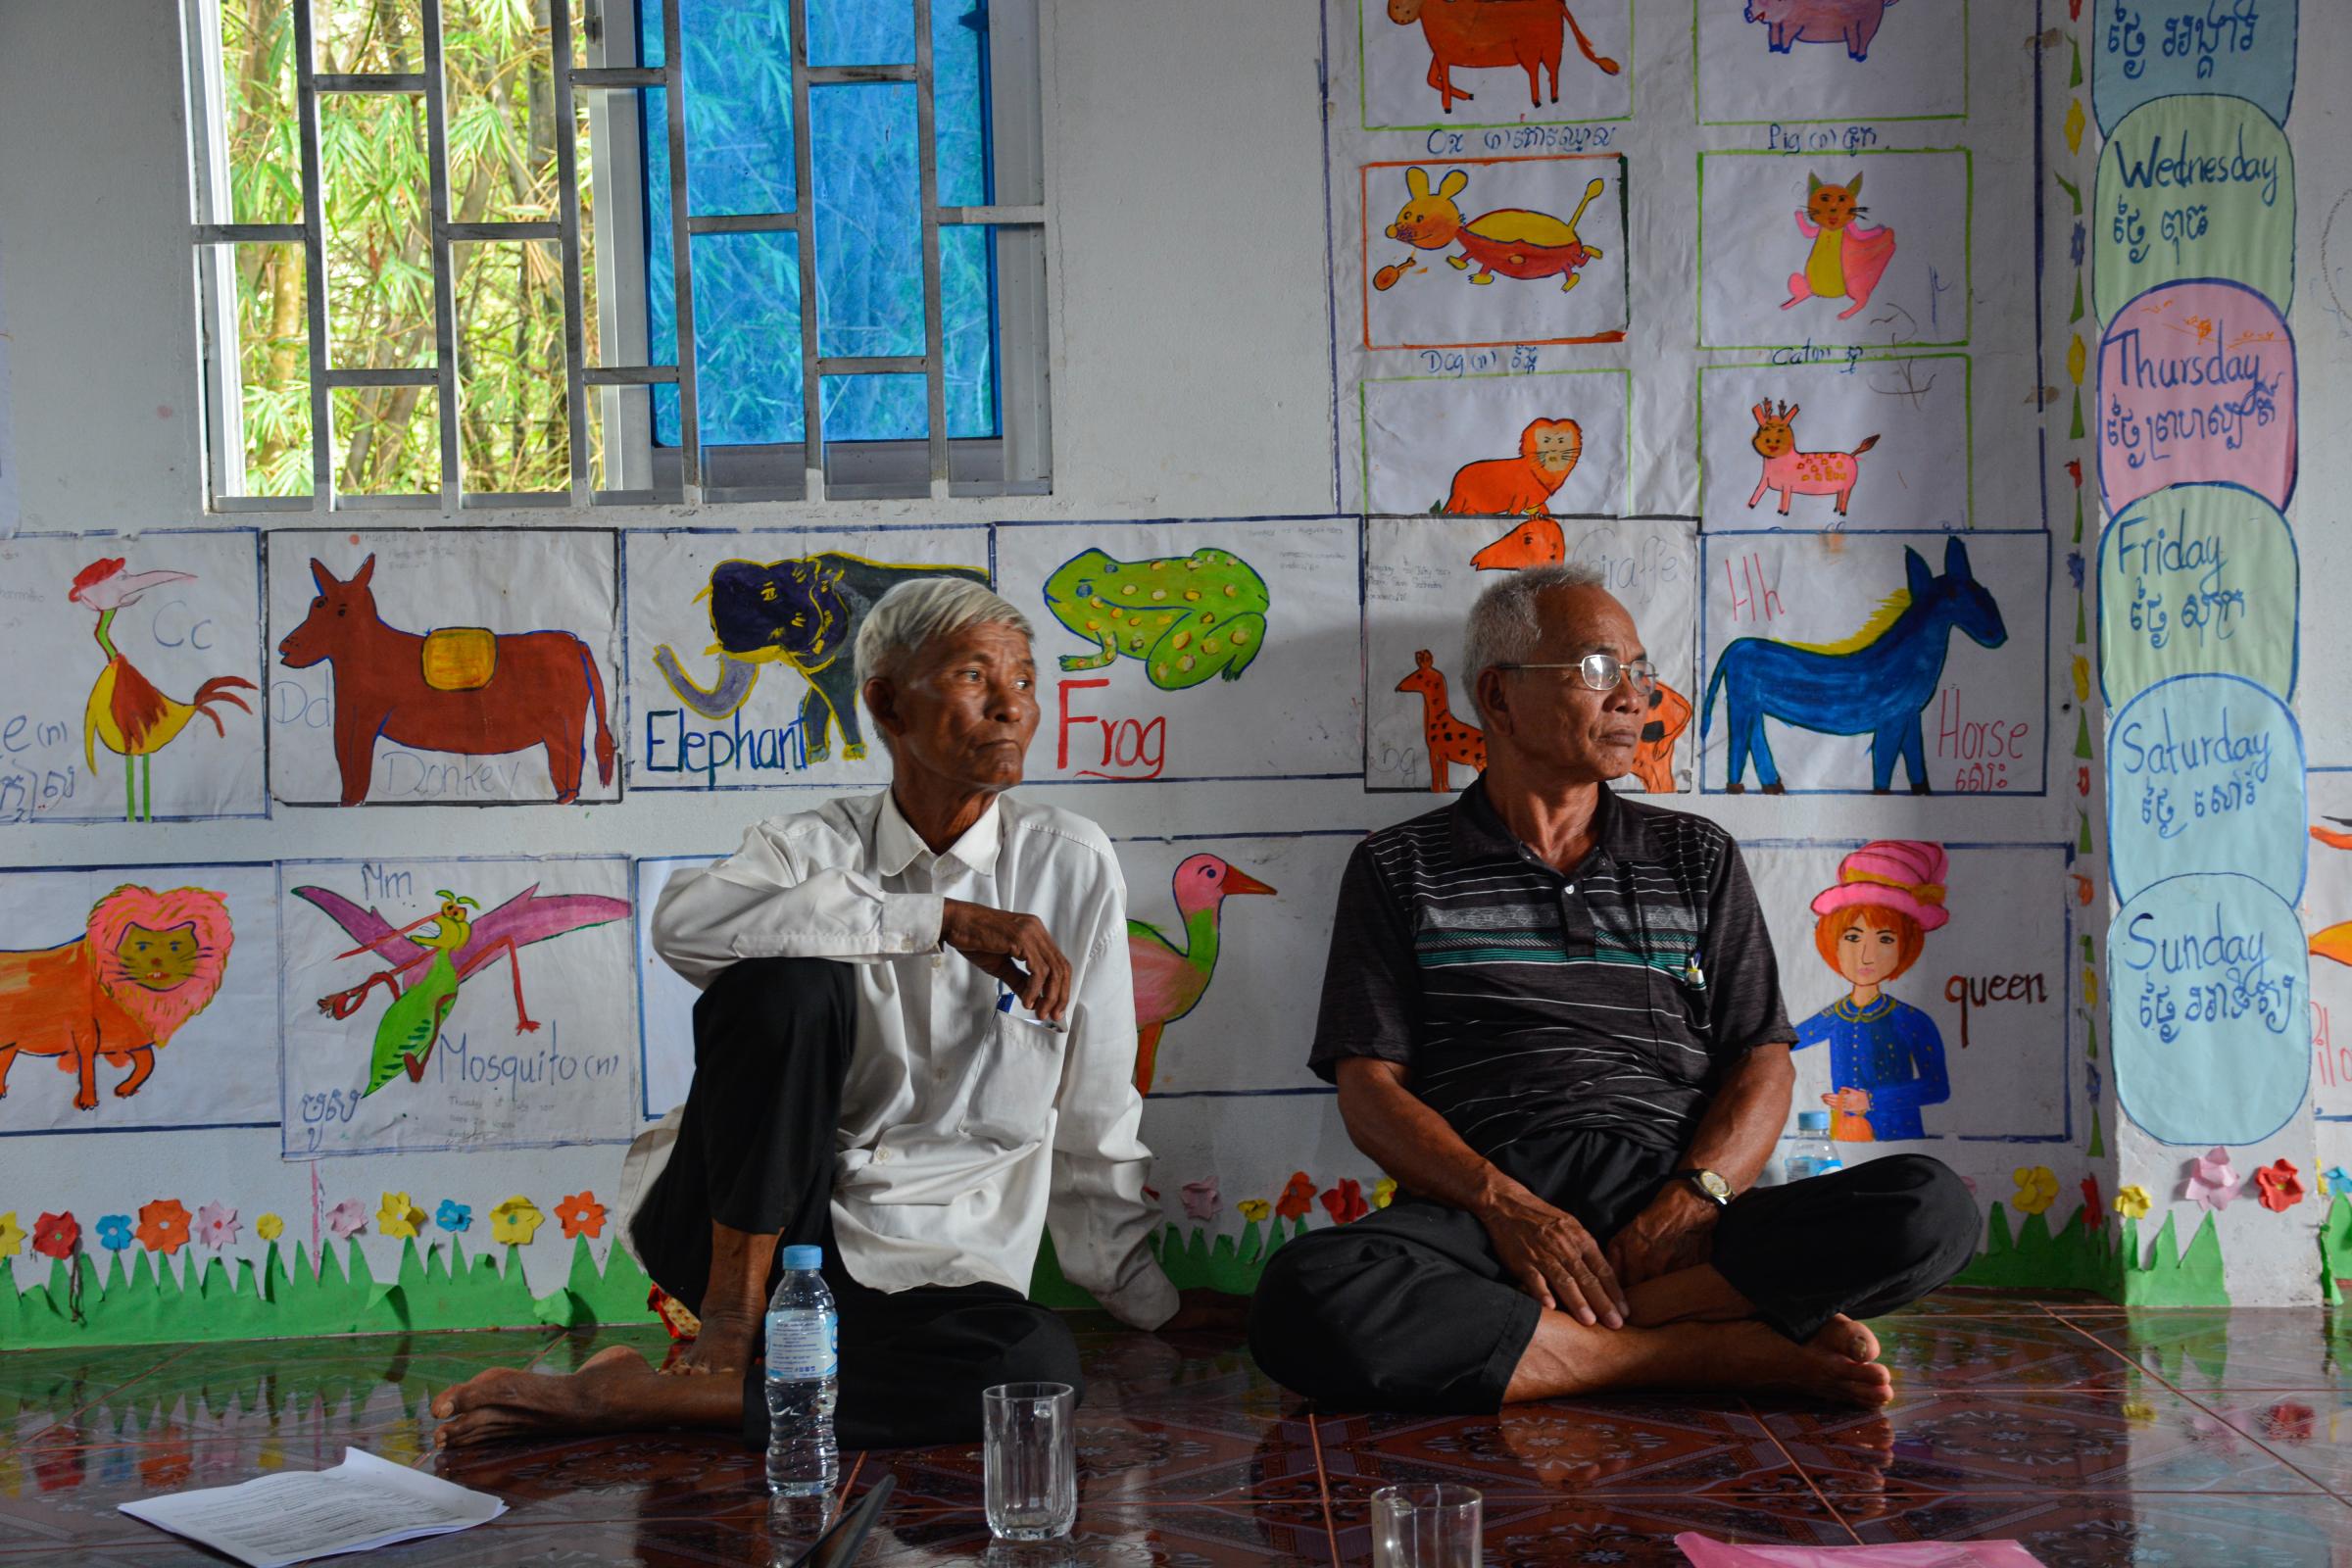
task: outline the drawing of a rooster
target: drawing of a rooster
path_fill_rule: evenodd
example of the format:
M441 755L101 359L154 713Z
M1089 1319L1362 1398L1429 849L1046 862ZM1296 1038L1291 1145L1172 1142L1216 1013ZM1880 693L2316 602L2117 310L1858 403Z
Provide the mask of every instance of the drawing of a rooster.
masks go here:
M111 630L116 614L151 589L170 583L195 581L193 574L167 569L126 575L122 558L101 558L76 574L67 598L98 612L95 637L107 661L90 692L84 717L85 763L96 776L95 750L98 742L125 760L126 820L152 819L151 756L173 740L197 713L202 713L224 738L225 728L212 705L224 702L250 713L252 709L233 693L235 688L257 690L253 682L234 675L218 676L203 682L189 702L177 702L157 689L113 644Z

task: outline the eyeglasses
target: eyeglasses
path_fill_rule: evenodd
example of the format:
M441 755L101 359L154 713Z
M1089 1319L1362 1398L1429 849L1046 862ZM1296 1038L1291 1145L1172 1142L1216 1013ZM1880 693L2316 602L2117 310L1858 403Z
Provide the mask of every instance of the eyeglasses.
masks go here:
M1593 691L1606 693L1615 690L1621 679L1630 680L1636 692L1645 697L1654 694L1658 685L1658 671L1647 660L1625 662L1610 654L1596 651L1574 662L1508 662L1493 666L1504 670L1563 669L1577 671L1586 687Z

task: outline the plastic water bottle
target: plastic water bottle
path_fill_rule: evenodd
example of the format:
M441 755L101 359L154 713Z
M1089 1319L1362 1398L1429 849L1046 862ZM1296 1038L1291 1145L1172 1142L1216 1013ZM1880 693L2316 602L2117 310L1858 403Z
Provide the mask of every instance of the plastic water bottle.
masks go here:
M1842 1169L1842 1163L1829 1135L1830 1115L1826 1109L1797 1112L1797 1138L1782 1160L1785 1181L1793 1182Z
M831 1493L838 1484L839 1460L832 1419L837 1397L837 1311L821 1274L822 1249L811 1245L784 1248L784 1272L765 1314L765 1393L770 1434L766 1459L768 1486L776 1496L812 1496Z

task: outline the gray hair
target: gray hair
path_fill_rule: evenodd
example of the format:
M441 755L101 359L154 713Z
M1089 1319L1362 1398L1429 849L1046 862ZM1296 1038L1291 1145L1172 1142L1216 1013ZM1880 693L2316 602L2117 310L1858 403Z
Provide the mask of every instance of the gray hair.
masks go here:
M1554 589L1605 588L1605 575L1598 567L1582 563L1545 565L1509 573L1484 590L1468 614L1461 678L1469 705L1483 723L1489 719L1478 697L1479 676L1489 667L1528 662L1538 650L1544 631L1537 612L1537 601L1542 594Z
M1033 623L1012 604L982 583L956 577L925 576L903 582L889 589L865 615L858 631L855 647L856 677L860 690L871 678L893 676L903 660L934 639L977 624L1000 623L1011 626L1027 638L1035 639Z

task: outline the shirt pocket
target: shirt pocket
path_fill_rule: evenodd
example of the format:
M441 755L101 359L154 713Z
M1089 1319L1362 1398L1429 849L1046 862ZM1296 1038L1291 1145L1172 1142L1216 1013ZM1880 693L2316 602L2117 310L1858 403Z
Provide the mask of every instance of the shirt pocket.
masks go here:
M956 1126L961 1134L1004 1150L1040 1142L1052 1114L1060 1077L1063 1035L1044 1025L1002 1013L994 1014L971 1062L963 1098L965 1108Z

